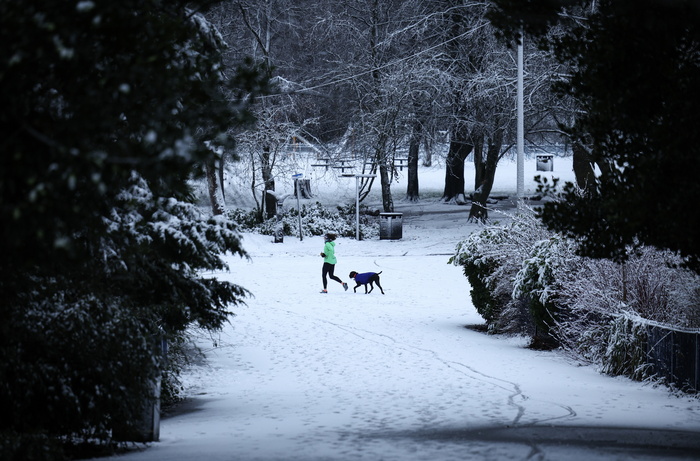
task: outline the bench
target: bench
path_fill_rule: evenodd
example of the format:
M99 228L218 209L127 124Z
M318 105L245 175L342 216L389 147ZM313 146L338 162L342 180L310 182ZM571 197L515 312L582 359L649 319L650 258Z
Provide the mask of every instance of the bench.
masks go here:
M398 162L398 166L401 172L403 169L403 167L407 167L408 165L408 158L394 158L395 166Z

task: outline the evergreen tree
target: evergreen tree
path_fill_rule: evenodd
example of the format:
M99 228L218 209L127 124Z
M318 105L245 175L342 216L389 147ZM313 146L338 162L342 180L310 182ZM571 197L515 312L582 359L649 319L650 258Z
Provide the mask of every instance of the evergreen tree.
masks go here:
M541 44L553 50L558 59L570 66L572 74L556 87L560 94L572 96L578 103L581 115L570 132L576 143L590 149L591 161L603 167L595 183L582 195L572 183L565 187L562 202L547 203L541 217L549 227L579 239L581 254L625 260L631 248L644 244L673 251L684 257L688 266L700 273L700 243L696 230L700 225L700 209L694 203L700 196L700 132L697 128L697 108L700 103L700 3L696 0L605 0L594 2L579 0L518 1L510 0L493 0L492 19L508 37L524 32L539 37ZM548 34L549 27L556 24L556 33Z
M191 323L214 330L222 326L230 314L228 307L242 301L246 292L242 287L203 276L203 272L227 268L220 255L227 251L245 256L232 222L203 215L191 204L188 183L215 154L203 141L227 145L226 130L249 119L248 102L266 86L254 67L243 65L232 73L235 77L225 81L220 56L220 42L199 12L212 1L148 0L111 2L81 1L72 2L0 0L0 126L3 134L0 156L0 300L0 443L6 456L23 452L22 439L33 434L109 438L112 426L129 421L142 407L161 364L152 338L182 331Z

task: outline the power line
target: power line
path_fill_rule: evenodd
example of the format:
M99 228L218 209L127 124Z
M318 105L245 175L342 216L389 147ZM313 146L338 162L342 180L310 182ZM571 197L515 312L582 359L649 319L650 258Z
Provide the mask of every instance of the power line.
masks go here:
M457 36L444 41L408 56L396 60L346 77L339 78L335 80L296 90L287 91L261 97L260 99L268 98L285 95L289 95L303 92L314 91L325 87L334 85L366 75L376 71L388 68L430 52L447 44L476 32L489 24L485 22L477 27L469 30Z

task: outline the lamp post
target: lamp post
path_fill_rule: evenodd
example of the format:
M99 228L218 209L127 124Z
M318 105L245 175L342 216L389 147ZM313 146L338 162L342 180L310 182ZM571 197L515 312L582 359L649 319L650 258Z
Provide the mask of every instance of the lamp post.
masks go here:
M518 41L517 54L517 141L517 198L522 201L524 194L524 108L523 67L523 46L524 34L522 30Z
M354 177L356 180L356 191L355 195L356 203L356 240L360 240L359 214L359 184L360 178L373 178L376 176L373 174L359 174L345 173L340 175L343 177L350 178Z

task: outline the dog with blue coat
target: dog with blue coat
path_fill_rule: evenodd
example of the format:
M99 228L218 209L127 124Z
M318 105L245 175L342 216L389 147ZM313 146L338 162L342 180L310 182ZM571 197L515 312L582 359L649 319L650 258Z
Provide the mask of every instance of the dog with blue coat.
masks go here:
M380 283L380 279L379 274L383 273L380 271L379 273L371 272L359 273L355 271L350 271L349 277L355 281L357 285L353 288L356 293L356 289L362 285L364 285L366 294L371 293L374 288L374 284L375 282L383 295L384 293L383 289ZM368 283L370 286L369 292L367 287Z

